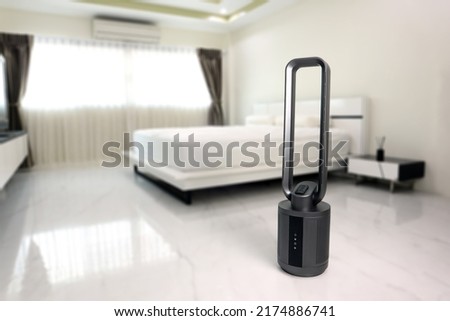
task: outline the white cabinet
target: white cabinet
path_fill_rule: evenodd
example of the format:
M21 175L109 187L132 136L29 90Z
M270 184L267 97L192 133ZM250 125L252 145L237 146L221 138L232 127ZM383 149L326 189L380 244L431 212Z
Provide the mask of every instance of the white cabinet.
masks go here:
M19 167L26 157L28 153L27 142L27 135L24 133L17 135L13 135L13 137L1 137L0 142L0 190L3 189L6 184L16 171Z

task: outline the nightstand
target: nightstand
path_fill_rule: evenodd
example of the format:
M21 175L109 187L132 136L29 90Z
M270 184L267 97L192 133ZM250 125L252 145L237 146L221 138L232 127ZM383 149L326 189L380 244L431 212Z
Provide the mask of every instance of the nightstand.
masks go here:
M348 173L356 175L361 178L370 177L390 181L390 191L393 192L397 183L406 183L413 187L414 181L417 179L423 178L425 173L425 162L423 161L405 159L390 157L386 157L384 161L377 161L374 155L363 155L361 156L350 156L348 159Z

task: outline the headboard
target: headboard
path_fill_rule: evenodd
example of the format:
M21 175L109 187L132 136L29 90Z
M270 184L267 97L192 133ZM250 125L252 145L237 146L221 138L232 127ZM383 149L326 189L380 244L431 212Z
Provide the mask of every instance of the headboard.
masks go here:
M334 98L330 100L330 109L331 127L343 128L350 135L350 153L356 155L368 154L368 108L367 99L363 97L353 97L351 98ZM284 102L276 102L274 103L259 103L254 105L253 111L254 115L269 115L278 116L284 114ZM297 114L306 115L320 115L320 100L296 101L296 110Z

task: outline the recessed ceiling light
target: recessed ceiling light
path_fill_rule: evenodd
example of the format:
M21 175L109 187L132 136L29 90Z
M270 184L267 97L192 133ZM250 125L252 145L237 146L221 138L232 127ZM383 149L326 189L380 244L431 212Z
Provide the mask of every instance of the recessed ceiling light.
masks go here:
M244 12L239 12L236 14L232 15L229 19L230 22L234 21L242 17L247 13L243 11Z
M209 16L208 19L210 21L222 23L226 23L227 21L227 19L219 16Z
M224 15L228 13L228 10L226 8L222 7L220 10L220 13Z

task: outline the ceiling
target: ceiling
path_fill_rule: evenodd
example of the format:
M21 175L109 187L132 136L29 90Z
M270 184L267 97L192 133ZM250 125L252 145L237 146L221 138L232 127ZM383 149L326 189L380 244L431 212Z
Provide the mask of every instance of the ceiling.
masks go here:
M98 16L110 16L128 19L148 20L158 25L223 32L234 30L262 19L282 9L299 2L297 0L0 0L0 7L47 13L89 17Z

